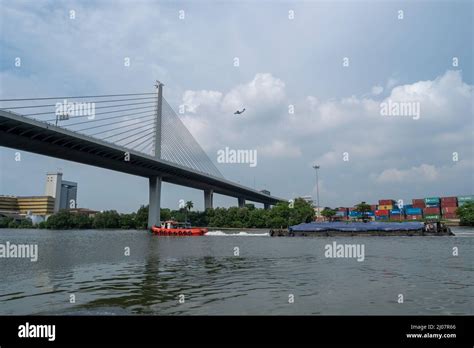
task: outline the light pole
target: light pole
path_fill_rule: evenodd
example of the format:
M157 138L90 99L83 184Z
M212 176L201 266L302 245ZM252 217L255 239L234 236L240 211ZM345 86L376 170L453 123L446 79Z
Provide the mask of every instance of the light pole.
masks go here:
M319 193L319 184L318 173L318 169L320 169L320 166L318 165L314 165L313 168L315 169L316 173L316 179L317 197L317 216L320 217L320 210Z

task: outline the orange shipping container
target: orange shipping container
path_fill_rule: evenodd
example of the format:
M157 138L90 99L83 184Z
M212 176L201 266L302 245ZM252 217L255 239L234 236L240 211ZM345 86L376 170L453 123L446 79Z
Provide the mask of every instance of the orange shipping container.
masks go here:
M379 205L378 208L378 210L391 210L393 209L393 205Z

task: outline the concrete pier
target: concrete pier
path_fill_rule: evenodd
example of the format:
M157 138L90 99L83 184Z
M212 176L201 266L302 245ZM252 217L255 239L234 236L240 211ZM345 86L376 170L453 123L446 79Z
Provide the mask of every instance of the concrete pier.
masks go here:
M204 205L205 209L212 209L213 207L213 190L204 190Z
M154 176L149 178L149 201L148 224L148 228L150 228L154 225L160 226L161 222L160 217L161 195L162 176Z

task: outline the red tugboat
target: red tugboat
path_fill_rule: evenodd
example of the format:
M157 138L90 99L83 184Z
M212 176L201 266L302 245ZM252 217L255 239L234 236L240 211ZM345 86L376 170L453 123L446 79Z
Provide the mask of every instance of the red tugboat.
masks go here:
M162 223L160 228L154 225L151 229L151 232L156 235L163 236L202 236L209 231L205 228L199 228L193 227L188 223L179 223L173 220L169 220Z

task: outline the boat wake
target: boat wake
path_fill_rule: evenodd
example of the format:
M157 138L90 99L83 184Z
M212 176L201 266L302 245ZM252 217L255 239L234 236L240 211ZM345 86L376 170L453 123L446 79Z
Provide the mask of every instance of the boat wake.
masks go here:
M205 236L230 236L249 237L269 237L269 233L268 232L264 233L251 233L243 231L235 233L233 232L214 231L210 231L205 234Z
M458 232L454 231L455 236L458 237L472 237L470 238L474 237L474 233L470 232Z

